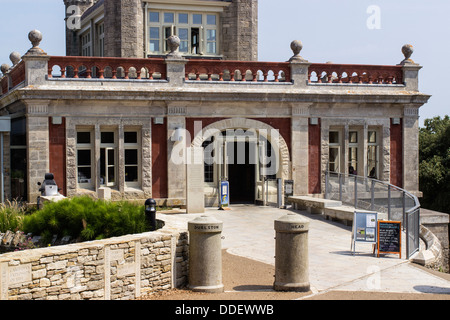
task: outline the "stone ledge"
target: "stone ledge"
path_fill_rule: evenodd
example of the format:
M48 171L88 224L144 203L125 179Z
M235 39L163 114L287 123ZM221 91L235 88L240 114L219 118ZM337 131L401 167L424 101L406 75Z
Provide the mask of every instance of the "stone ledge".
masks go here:
M412 262L422 265L426 267L434 268L439 267L442 263L442 247L440 242L438 238L428 229L422 225L420 227L420 237L425 243L427 249L421 251L411 258Z

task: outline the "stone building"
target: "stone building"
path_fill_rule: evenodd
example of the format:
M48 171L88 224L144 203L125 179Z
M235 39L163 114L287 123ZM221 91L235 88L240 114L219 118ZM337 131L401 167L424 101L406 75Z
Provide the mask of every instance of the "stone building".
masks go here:
M33 46L24 56L12 55L13 66L2 65L0 115L11 118L11 133L4 133L4 193L7 198L23 198L34 204L39 193L37 183L44 179L45 173L52 172L63 195L70 196L88 194L96 197L107 188L113 199L154 199L169 205L185 205L187 190L192 191L186 176L191 172L186 160L190 150L202 150L203 166L200 194L206 206L218 205L220 180L229 180L231 202L261 202L274 189L266 182L293 180L295 195L322 195L325 189L325 172L331 171L376 177L418 195L418 127L419 109L431 96L419 92L418 77L421 66L411 61L412 46L403 46L404 59L388 66L321 63L311 63L300 56L301 42L293 41L291 45L294 55L286 62L257 62L257 1L172 0L158 1L125 0L121 1L64 0L68 10L67 57L48 56L39 46L42 35L38 32L29 33ZM74 19L70 6L76 6L81 20ZM68 27L79 22L81 28Z
M200 58L257 61L257 0L124 0L120 1L104 0L64 0L66 7L68 26L66 30L66 55L71 56L95 56L139 58L165 56L169 51L166 41L170 36L175 35L179 37L181 41L179 50L185 57Z

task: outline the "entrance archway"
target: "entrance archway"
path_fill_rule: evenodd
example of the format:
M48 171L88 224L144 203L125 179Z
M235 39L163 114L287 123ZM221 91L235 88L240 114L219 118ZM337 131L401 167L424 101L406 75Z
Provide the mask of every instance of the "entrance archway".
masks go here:
M277 129L263 122L251 119L239 118L233 118L215 122L202 129L194 138L191 145L193 147L202 147L205 141L212 136L225 136L227 131L255 132L257 136L267 141L267 144L272 146L273 150L277 150L277 171L272 176L285 180L290 179L291 174L290 169L290 159L289 150L286 142ZM234 197L239 202L250 202L256 199L261 190L258 190L259 166L252 162L247 156L244 161L240 163L229 165L224 162L221 168L219 165L216 170L223 170L219 176L224 172L230 183L230 194L234 195L231 189L238 190L243 189L247 190L247 194L240 193L241 197ZM249 150L256 150L257 155L259 152L258 147L254 148L250 140L244 143L246 152L245 154L250 154ZM224 148L222 152L226 155L227 151L226 143L223 143ZM245 180L245 183L239 183L238 179ZM252 187L255 191L253 195L250 190ZM235 143L232 148L237 149ZM211 185L208 189L215 188ZM227 140L231 136L227 135ZM231 201L233 203L233 195ZM246 180L251 179L251 181Z

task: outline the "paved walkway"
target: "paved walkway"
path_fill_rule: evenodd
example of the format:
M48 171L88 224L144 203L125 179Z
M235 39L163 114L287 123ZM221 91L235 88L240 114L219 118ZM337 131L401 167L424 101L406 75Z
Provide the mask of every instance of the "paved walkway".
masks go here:
M310 219L310 228L308 237L309 245L309 267L311 291L315 294L325 293L331 290L409 293L421 293L450 294L450 282L421 269L405 260L406 255L404 247L401 260L398 255L387 255L378 258L372 254L372 244L357 243L355 256L350 250L351 242L351 228L339 223L326 220L320 215L311 215L304 211L288 210L250 205L234 205L231 210L223 211L212 208L207 208L205 214L213 216L223 222L223 238L222 247L229 253L274 265L275 245L274 221L290 211L300 214ZM187 222L202 214L167 214L166 218L181 227L187 228Z

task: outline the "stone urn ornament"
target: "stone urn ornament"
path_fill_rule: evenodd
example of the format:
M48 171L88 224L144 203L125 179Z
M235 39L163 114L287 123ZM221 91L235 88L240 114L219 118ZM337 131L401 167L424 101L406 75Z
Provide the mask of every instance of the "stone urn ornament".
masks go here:
M300 56L300 53L303 48L303 45L301 41L299 40L294 40L293 42L292 40L290 47L294 54L289 60L289 62L307 62L307 60Z
M170 52L168 55L169 58L182 58L182 56L179 51L180 41L179 37L175 35L171 35L167 40L167 44L169 48Z
M414 49L412 45L410 44L405 44L402 48L402 52L405 58L401 63L402 64L415 64L415 62L411 59L410 58L414 51Z
M7 64L5 63L1 65L0 70L1 71L3 76L10 70L10 66Z
M17 65L20 62L21 58L21 54L18 52L15 51L11 53L9 57L11 61L13 64L13 66Z
M42 33L38 30L33 30L29 32L28 37L32 45L32 48L28 50L27 54L41 55L45 55L46 53L40 48L39 47L40 42L42 41L43 37Z

